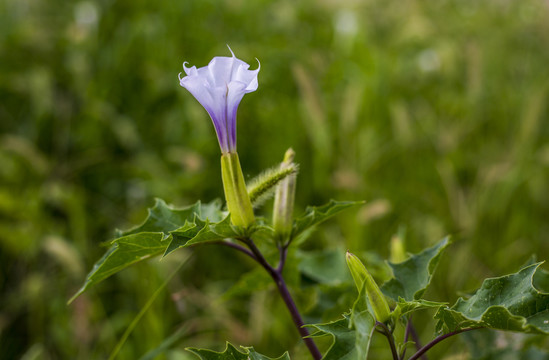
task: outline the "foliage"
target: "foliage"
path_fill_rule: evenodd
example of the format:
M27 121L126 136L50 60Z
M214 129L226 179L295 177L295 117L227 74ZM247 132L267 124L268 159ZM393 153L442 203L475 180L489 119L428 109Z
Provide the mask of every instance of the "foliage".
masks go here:
M382 291L389 297L396 301L403 299L407 301L413 301L421 298L430 282L435 269L438 264L441 253L449 244L449 239L445 238L434 246L421 252L420 254L412 256L403 262L398 264L389 263L392 269L394 277L382 286Z
M382 293L365 267L356 256L347 252L347 262L359 294L350 312L338 320L327 323L307 325L317 331L309 337L313 339L326 335L332 336L332 344L323 356L325 360L335 360L344 359L355 360L368 358L370 344L375 328L381 327L381 332L388 338L395 355L397 348L392 328L400 321L411 327L411 313L419 310L435 309L439 336L432 341L437 342L445 334L483 328L529 333L549 334L549 294L534 287L534 278L541 263L527 265L516 274L486 280L473 296L467 300L460 299L450 308L444 303L430 301L422 298L430 283L443 251L450 243L447 237L437 244L397 264L389 263L393 271L393 277L384 284L382 288L386 296L393 299L396 305L391 314ZM168 254L180 248L214 241L227 244L226 239L239 239L248 245L256 230L244 229L231 224L229 215L217 222L210 223L208 218L203 219L201 203L181 209L171 208L158 199L156 205L149 210L149 216L141 226L122 234L120 238L113 240L111 247L90 272L84 285L71 300L72 301L86 290L111 275L137 262L163 253ZM330 201L327 205L316 208L309 208L303 216L294 221L294 237L356 203ZM229 343L223 353L195 348L187 349L203 360L228 359L270 359L250 348L244 348L244 354ZM250 271L247 281L253 280L249 285L241 284L237 288L248 287L251 291L263 288L264 280ZM203 206L212 218L218 219L223 216L218 202ZM549 277L546 272L541 272L536 278L536 283L546 287ZM330 265L323 260L322 265L314 265L313 276ZM408 346L408 339L404 338L398 345L398 350ZM252 256L258 260L258 255L251 246ZM290 359L286 352L280 359ZM417 344L418 355L422 348ZM272 234L270 241L275 242Z
M232 345L229 343L227 343L225 351L221 353L208 350L192 348L188 348L188 350L196 354L202 360L288 360L290 359L287 353L277 358L272 358L259 354L251 347L242 349L246 352L243 353L238 350Z
M71 298L70 303L86 290L114 274L136 263L161 254L167 255L180 248L211 242L220 242L226 239L241 239L252 236L255 232L270 228L263 226L257 226L252 229L244 229L231 224L229 215L224 216L218 201L202 206L200 202L181 209L177 209L167 205L163 200L157 199L155 206L148 211L149 215L142 225L126 232L121 232L122 236L112 241L109 249L94 266L81 289ZM304 215L295 220L296 236L306 230L333 216L342 210L359 203L355 202L341 202L332 201L318 208L309 208ZM209 219L219 219L223 217L220 221L214 222Z
M443 239L439 243L417 255L413 255L401 265L407 262L408 266L402 266L400 271L395 273L395 277L385 284L389 285L405 279L420 279L429 269L429 275L419 291L414 293L419 295L408 301L404 297L410 293L405 287L385 287L398 290L392 295L398 297L398 302L393 312L394 321L403 320L407 325L411 320L411 312L432 308L438 309L434 318L438 319L437 330L442 335L452 332L456 333L468 329L493 329L527 333L549 334L549 293L544 293L533 286L535 274L541 263L527 265L517 273L493 279L487 279L471 298L467 300L460 299L451 309L443 303L433 302L421 298L430 280L442 251L448 244L448 239ZM368 359L368 350L374 328L378 326L371 310L371 302L378 300L367 297L366 286L363 286L351 312L345 315L343 319L325 324L310 325L319 331L313 336L330 335L334 341L323 359ZM541 271L539 283L547 284L547 273ZM397 345L399 349L405 347L407 338ZM425 266L409 266L418 263ZM533 349L529 352L537 354L537 350ZM414 281L408 282L414 287ZM389 336L394 341L392 332Z
M341 319L329 323L309 325L318 331L311 336L316 337L327 335L331 335L333 339L332 344L324 356L324 360L351 359L363 359L367 358L369 348L375 325L375 318L369 310L366 293L365 294L366 287L363 286L353 306L351 313L346 315Z
M480 327L529 333L549 334L549 293L540 291L533 286L533 279L541 263L537 263L521 269L518 273L497 278L485 280L482 286L473 296L466 300L460 298L452 308L440 308L435 317L440 320L438 324L439 331L449 332L472 327Z

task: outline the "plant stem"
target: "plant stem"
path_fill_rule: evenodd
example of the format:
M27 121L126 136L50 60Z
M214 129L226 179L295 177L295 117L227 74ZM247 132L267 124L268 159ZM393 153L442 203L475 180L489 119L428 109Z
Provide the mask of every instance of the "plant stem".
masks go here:
M251 238L247 238L244 242L248 245L257 262L268 272L275 282L282 298L291 315L293 321L298 331L309 350L314 360L321 360L322 355L311 337L309 339L309 331L304 326L304 322L294 301L288 289L285 281L282 275L282 269L284 264L286 248L281 248L281 262L276 270L266 260Z
M387 337L390 347L393 359L395 360L399 360L399 359L396 347L394 342L394 338L391 332L384 323L377 321L376 322L375 326L381 328L382 330L381 332Z
M408 340L410 333L412 324L411 323L411 314L408 318L408 320L405 331L404 340L404 344L406 344ZM400 360L404 360L406 351L407 350L407 346L404 346L404 347L401 354L399 358Z
M418 350L419 351L422 347L420 339L417 332L414 327L410 317L409 326L410 334L415 344L416 350ZM423 360L428 360L427 356L428 355L424 354L419 357Z
M474 328L467 328L458 330L442 335L439 336L424 346L408 359L409 360L416 360L420 358L423 354L429 350L435 345L447 338L460 333L473 330L479 329L481 327L478 327Z
M411 336L415 344L416 350L420 350L421 346L421 343L418 335L412 322L412 315L408 316L408 321L406 326L404 339L404 343L408 342L409 337ZM400 360L404 360L407 349L407 347L404 347L401 354L399 358ZM421 357L422 360L427 360L427 357L424 353Z
M280 257L279 264L276 270L281 274L282 274L283 268L284 268L287 256L288 249L287 245L283 245L285 246L281 246L277 247L279 248Z
M247 255L253 259L257 261L257 260L254 254L249 250L240 245L227 241L226 241L220 240L222 241L217 241L213 242L213 243L222 245L230 247L239 251Z

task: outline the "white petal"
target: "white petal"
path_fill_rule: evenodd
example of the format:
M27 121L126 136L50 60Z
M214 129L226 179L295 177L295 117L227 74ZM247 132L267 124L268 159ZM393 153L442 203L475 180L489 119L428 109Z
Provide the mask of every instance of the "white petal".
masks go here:
M207 67L209 75L216 87L221 86L226 86L230 81L235 58L225 57L214 57Z
M183 65L184 70L187 75L195 75L197 72L197 70L196 66L193 66L189 68L186 67L187 62L184 62Z
M254 91L259 87L257 78L260 68L260 63L256 70L249 70L250 65L237 58L229 47L232 57L214 57L207 66L199 68L195 66L189 67L183 64L184 69L187 76L183 77L179 74L180 85L188 90L200 103L206 109L214 124L222 152L236 151L236 113L239 104L245 94Z

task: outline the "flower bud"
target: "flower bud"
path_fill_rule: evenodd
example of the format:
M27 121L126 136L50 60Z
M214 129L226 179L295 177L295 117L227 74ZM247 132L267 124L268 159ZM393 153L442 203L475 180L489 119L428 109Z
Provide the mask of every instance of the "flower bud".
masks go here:
M350 270L351 274L359 292L361 291L363 287L367 296L375 317L377 321L386 322L390 317L390 308L383 294L378 286L361 261L356 256L349 252L347 252L346 257L347 264Z
M231 216L232 223L237 226L248 227L254 223L255 219L252 206L249 198L237 153L224 153L221 157L221 162L222 178L227 206Z
M294 173L289 175L278 184L275 195L273 215L273 226L275 230L277 238L277 242L284 244L289 243L293 222L293 211L295 198L296 178L296 174ZM281 163L280 168L283 169L294 167L293 161L295 153L291 148L286 151L283 162Z

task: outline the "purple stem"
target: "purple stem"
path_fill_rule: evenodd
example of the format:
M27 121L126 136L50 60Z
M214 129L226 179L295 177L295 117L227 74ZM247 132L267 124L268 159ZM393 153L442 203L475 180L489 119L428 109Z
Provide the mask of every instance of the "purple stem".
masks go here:
M253 259L257 261L257 259L253 253L249 250L242 246L228 241L217 241L213 242L213 243L222 245L230 247L242 252L247 255Z
M405 331L404 340L404 344L407 342L410 334L411 328L411 314L408 319L407 325ZM400 360L404 360L407 347L405 346L399 358Z
M282 275L282 271L286 257L287 249L285 248L280 248L281 252L281 261L277 269L273 268L265 259L251 238L245 239L245 241L254 256L254 259L266 270L276 283L279 292L289 311L293 321L298 331L309 350L314 360L322 360L322 355L311 337L309 337L309 331L304 326L304 322L294 301L289 291Z
M279 246L279 250L280 256L279 264L276 270L278 272L281 274L282 274L283 268L284 268L287 256L288 248L287 246Z
M467 328L458 330L439 336L424 346L408 359L409 360L416 360L420 358L423 354L429 350L435 345L447 338L460 333L473 330L479 329L481 327L477 327L475 328Z
M411 321L411 317L408 324L410 325L410 334L415 344L417 350L419 351L422 347L421 342L416 330ZM424 354L419 357L423 360L428 360L427 356L428 355Z

